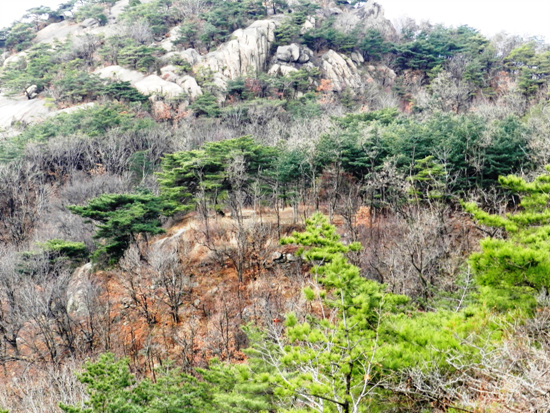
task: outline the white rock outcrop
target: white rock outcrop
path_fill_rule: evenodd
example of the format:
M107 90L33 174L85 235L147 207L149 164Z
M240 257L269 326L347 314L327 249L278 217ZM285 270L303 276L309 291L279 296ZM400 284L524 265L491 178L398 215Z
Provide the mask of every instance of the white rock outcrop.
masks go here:
M392 38L396 36L396 32L394 27L390 20L385 17L383 7L378 3L368 1L370 2L359 2L351 9L346 10L342 13L338 14L335 21L334 26L337 30L349 33L358 28L363 32L370 29L376 30L383 34L384 36Z
M48 117L53 117L63 113L69 114L77 112L83 110L89 109L97 105L95 102L89 102L77 105L67 108L50 112L47 116Z
M322 69L324 77L330 81L334 91L341 91L348 87L354 89L360 89L362 86L362 79L356 66L351 59L344 55L343 55L331 50L322 55Z
M258 73L265 70L268 62L271 45L275 39L274 33L279 21L274 19L260 20L255 22L247 28L236 30L231 37L232 39L222 45L215 51L209 53L205 56L203 61L197 64L195 68L197 71L201 67L210 69L212 72L219 73L225 78L232 79L245 75L251 72Z
M279 46L275 54L275 60L281 63L296 63L303 64L309 62L313 55L313 52L309 48L294 43L292 44L283 46Z
M134 85L138 91L145 95L160 94L169 97L175 97L180 95L184 93L184 89L180 86L175 83L164 80L160 77L156 75L150 75L139 81L134 84Z
M203 60L203 56L202 56L194 49L190 48L183 51L177 52L170 52L164 55L161 60L167 64L171 62L175 59L180 59L192 66L196 65Z
M168 52L172 52L175 48L175 46L173 42L175 40L179 37L179 26L176 26L169 31L169 37L165 39L160 42L160 47L167 51Z
M38 43L53 43L56 39L61 41L65 40L66 36L73 35L82 34L84 28L76 24L72 23L69 21L61 21L63 22L54 23L50 24L41 30L37 32L36 36L33 42Z
M88 306L89 298L90 276L92 272L92 263L88 263L76 269L71 278L67 290L67 312L73 315L82 316L87 315L89 310Z
M49 112L44 100L38 99L29 100L26 96L13 97L7 97L0 94L0 129L6 129L16 122L21 122L28 123L44 119Z
M179 86L183 89L185 93L187 93L192 100L196 99L199 96L203 94L201 87L199 86L194 78L190 76L183 76L176 81Z
M164 75L170 73L175 73L177 70L176 66L172 65L166 65L168 66L164 66L161 68L160 69L161 74Z
M295 72L299 70L295 68L295 67L283 64L275 64L268 70L268 75L273 76L285 76L292 72Z
M284 62L297 62L300 57L300 46L294 43L286 46L280 46L277 48L276 55L277 60Z
M119 81L125 81L129 82L133 85L138 82L144 79L147 76L138 71L128 69L117 65L113 65L102 68L96 69L94 73L98 74L102 78L108 78Z
M13 55L6 58L5 59L2 65L3 67L7 67L9 64L16 63L20 60L22 59L22 60L26 61L26 57L28 53L23 51Z

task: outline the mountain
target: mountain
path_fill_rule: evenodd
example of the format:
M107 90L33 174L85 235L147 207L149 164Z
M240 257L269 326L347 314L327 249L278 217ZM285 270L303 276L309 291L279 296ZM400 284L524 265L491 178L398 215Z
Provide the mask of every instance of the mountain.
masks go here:
M548 103L549 47L535 40L501 35L488 39L472 27L448 27L405 21L395 28L375 1L69 0L57 9L33 8L20 21L0 32L2 63L0 79L0 408L15 412L205 412L362 412L541 411L547 408L546 388L548 294L548 180L550 113Z

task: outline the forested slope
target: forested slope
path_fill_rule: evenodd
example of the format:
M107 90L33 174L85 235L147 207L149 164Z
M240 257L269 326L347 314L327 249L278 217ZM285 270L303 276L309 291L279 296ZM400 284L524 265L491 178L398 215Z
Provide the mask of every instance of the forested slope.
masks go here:
M0 32L3 66L0 72L0 407L13 412L427 412L534 412L549 409L546 372L549 362L548 323L549 211L550 108L548 104L549 46L539 41L501 34L489 39L467 26L452 28L405 20L393 25L376 2L165 0L70 0L56 9L33 8L18 22Z

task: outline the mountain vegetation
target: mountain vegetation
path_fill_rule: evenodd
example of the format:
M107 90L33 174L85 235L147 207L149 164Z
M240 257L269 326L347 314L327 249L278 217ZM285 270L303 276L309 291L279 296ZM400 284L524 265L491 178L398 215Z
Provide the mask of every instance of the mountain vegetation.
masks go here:
M550 46L537 39L499 34L489 39L470 26L450 27L404 20L392 24L375 1L245 0L68 0L57 8L35 7L0 33L0 275L0 410L12 413L309 412L537 412L549 410L550 245Z

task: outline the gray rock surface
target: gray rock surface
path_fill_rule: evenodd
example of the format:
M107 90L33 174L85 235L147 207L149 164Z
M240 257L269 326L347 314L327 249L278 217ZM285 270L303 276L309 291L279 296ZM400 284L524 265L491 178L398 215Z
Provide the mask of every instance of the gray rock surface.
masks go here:
M169 52L173 51L175 48L173 41L177 39L179 35L179 26L175 26L177 27L172 28L169 32L168 38L167 38L160 42L160 47Z
M192 66L193 66L202 61L203 57L194 49L186 49L185 51L175 52L170 52L166 54L161 58L164 63L170 63L174 59L180 59Z
M28 99L33 99L37 97L39 95L36 93L38 89L37 85L30 85L25 91L25 95L26 95Z
M174 83L164 80L160 77L156 75L150 75L139 81L134 84L137 90L143 94L148 95L157 94L164 95L168 97L175 97L185 93L182 87Z
M361 53L356 52L352 52L354 53L351 53L351 58L354 63L358 65L364 63L365 60L364 59Z
M89 292L90 282L89 277L92 270L92 264L87 262L84 266L77 268L70 279L67 291L67 313L79 316L87 315L89 309L88 304L87 296Z
M357 68L351 59L330 49L329 51L322 56L322 70L325 78L330 80L332 87L334 91L342 91L347 87L359 89L362 87L362 80Z
M14 123L19 122L28 123L44 119L50 111L43 100L39 99L28 100L26 96L22 95L17 97L7 97L0 94L0 129L7 129Z
M268 70L268 75L273 76L285 76L290 73L292 72L299 71L295 67L283 64L275 64Z
M142 73L137 71L127 69L117 65L113 65L102 68L96 69L94 73L98 74L101 78L109 78L114 80L123 81L128 81L133 85L138 82L142 80L147 76Z
M194 78L190 76L184 76L180 78L175 82L189 95L189 97L193 100L199 96L203 94L201 87L199 86Z
M47 117L52 117L62 113L70 114L78 111L87 109L92 107L96 105L96 103L94 102L89 102L85 103L69 107L64 109L53 111L47 114Z
M160 68L160 71L162 75L169 73L175 73L177 70L176 66L172 65L168 65L166 66L162 66L164 67Z
M314 28L315 28L315 18L311 16L308 16L306 20L302 26L300 30L300 34L304 34L308 31Z
M288 63L291 62L297 62L300 57L300 46L294 43L286 46L280 46L277 48L276 55L277 60Z
M384 36L392 38L397 34L391 21L385 18L383 6L375 2L362 2L357 4L354 8L345 11L337 16L334 25L336 29L344 32L349 33L357 27L363 32L365 32L370 29L374 29L380 31Z
M78 34L83 34L83 27L77 24L67 21L63 21L58 23L53 23L47 26L38 32L34 40L32 40L36 43L53 43L57 39L61 41L65 40L66 37L70 35L76 36Z
M26 60L27 53L23 51L13 55L6 58L5 59L2 65L3 67L7 67L9 64L16 63L21 59Z
M100 24L100 23L97 19L93 18L89 18L80 22L80 26L85 29L88 28L98 27Z
M271 46L275 39L274 32L278 24L278 20L274 19L260 20L255 22L247 28L236 30L231 37L233 39L223 44L215 51L209 53L204 57L204 61L196 65L197 70L201 67L210 69L214 72L219 73L226 78L232 79L254 72L258 73L266 69L268 59Z

